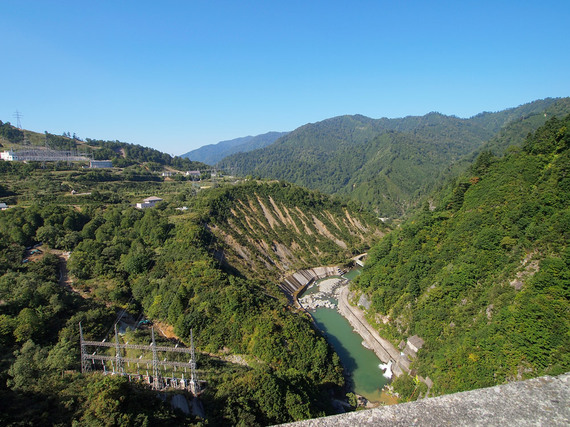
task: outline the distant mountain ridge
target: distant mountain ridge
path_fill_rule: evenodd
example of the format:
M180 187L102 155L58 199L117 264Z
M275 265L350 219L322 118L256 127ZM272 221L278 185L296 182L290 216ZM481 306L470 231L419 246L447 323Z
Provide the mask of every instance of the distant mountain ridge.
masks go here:
M211 165L215 165L224 158L235 153L246 152L265 147L273 143L279 138L288 134L288 132L270 132L255 136L249 136L237 138L230 140L222 141L216 144L210 144L188 152L180 156L195 161L199 161Z
M570 98L548 98L494 113L487 112L465 119L433 112L425 115L391 119L386 118L374 119L360 115L340 116L302 126L265 147L250 152L231 155L223 159L219 165L224 168L235 170L238 174L283 180L331 194L343 195L358 200L377 212L379 216L400 217L421 200L421 196L430 192L466 157L480 150L500 132L512 133L512 143L520 143L528 132L534 131L553 115L559 116L570 113ZM506 149L502 142L494 147L499 151ZM519 122L518 131L508 126Z

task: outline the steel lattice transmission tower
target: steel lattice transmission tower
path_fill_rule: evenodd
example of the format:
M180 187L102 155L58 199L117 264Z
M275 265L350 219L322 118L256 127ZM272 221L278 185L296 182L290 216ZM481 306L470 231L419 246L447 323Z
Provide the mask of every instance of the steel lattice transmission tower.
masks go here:
M81 323L79 324L81 357L81 369L83 374L96 369L96 362L100 363L102 369L105 374L128 376L129 380L143 380L155 390L164 390L168 388L179 388L189 390L196 396L200 393L200 383L197 376L193 332L191 330L191 348L157 345L153 327L151 331L151 345L122 343L119 339L119 332L115 323L115 339L109 342L85 340ZM184 362L165 359L161 361L158 356L159 352L163 355L173 353L187 354L191 356L189 362ZM161 376L161 368L172 367L174 372L167 376ZM147 364L146 375L140 374L139 369L141 364ZM181 374L181 378L176 375L176 367L185 369ZM190 381L184 378L184 372L190 370ZM114 355L105 353L104 349L115 349ZM136 365L136 373L129 370L130 364ZM142 353L138 358L133 357L132 351ZM148 367L152 365L152 375L148 371ZM107 369L107 363L111 364L112 370ZM103 354L96 354L101 347ZM148 358L148 353L152 354L152 358ZM91 352L94 347L95 351Z
M21 121L21 117L23 117L23 116L17 109L13 115L14 118L16 118L17 128L21 130L22 128Z

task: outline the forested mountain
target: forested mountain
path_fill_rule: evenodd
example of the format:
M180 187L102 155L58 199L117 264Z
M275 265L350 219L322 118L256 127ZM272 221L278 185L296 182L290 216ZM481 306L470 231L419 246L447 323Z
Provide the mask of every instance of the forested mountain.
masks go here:
M331 194L340 194L358 200L377 212L380 216L400 216L423 195L434 189L442 180L454 163L478 149L501 129L515 120L522 120L521 130L531 131L545 122L538 117L548 109L553 115L570 113L568 99L545 99L496 113L483 113L470 119L462 119L437 113L430 113L424 116L395 119L372 119L362 116L341 116L301 127L267 147L247 153L242 153L227 157L219 164L223 167L232 168L243 174L281 179Z
M232 154L252 151L256 149L262 148L271 144L281 137L287 134L287 132L269 132L264 134L255 136L248 136L220 142L216 144L206 145L181 155L181 157L196 161L202 162L211 165L215 165L224 158Z
M570 246L570 115L562 119L552 118L526 139L522 147L511 147L501 159L486 151L481 153L467 173L456 180L420 212L382 240L369 254L366 267L355 285L356 292L365 294L371 302L369 318L378 328L382 336L389 338L396 344L410 335L418 335L426 341L414 365L419 373L434 380L436 394L465 390L546 374L556 375L570 370Z
M92 153L94 159L99 160L107 159L112 160L115 167L125 167L145 163L155 170L160 170L165 167L171 167L178 170L183 171L205 169L209 168L206 164L177 156L172 156L155 149L134 144L117 141L111 141L95 140L87 138L86 141L87 150Z
M354 254L369 249L366 268L351 290L370 301L369 321L395 344L415 333L426 341L412 366L415 372L434 380L433 394L476 388L527 377L570 370L570 234L570 116L560 117L570 106L570 98L538 101L510 110L463 119L432 113L425 116L375 120L360 116L344 116L301 127L251 156L306 185L364 200L379 213L401 214L426 195L425 205L393 232L354 201L346 202L289 183L259 180L192 182L175 179L167 181L152 171L196 166L153 150L114 141L96 141L16 130L12 125L0 123L0 139L5 148L41 145L92 152L96 158L110 158L123 169L85 170L78 163L0 162L0 201L12 206L0 214L0 403L0 425L83 425L200 425L204 420L183 416L143 387L120 376L80 375L79 321L88 340L106 338L117 319L149 319L188 346L192 330L198 353L199 374L206 386L200 397L209 425L269 425L333 413L332 398L342 398L344 379L339 359L308 318L291 307L277 285L280 276L295 269L341 263ZM148 344L151 331L132 321L121 342ZM404 398L416 397L414 378L404 376L393 382ZM134 203L154 194L164 200L152 209L135 209ZM444 179L448 170L457 175L438 191L427 193ZM251 157L237 155L246 164Z
M24 140L24 135L22 131L16 127L12 126L9 122L3 123L0 119L0 138L3 140L14 143L17 143Z

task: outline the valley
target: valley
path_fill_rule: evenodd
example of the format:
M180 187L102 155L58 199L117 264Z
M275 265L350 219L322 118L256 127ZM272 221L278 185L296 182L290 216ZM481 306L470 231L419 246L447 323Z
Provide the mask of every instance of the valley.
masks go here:
M87 161L0 161L0 202L7 206L0 213L0 399L13 409L0 416L6 425L29 421L54 424L91 423L123 419L125 424L209 425L268 425L328 415L360 406L354 392L372 401L408 401L546 375L557 375L569 371L570 189L570 100L562 98L541 100L503 111L461 119L436 113L399 119L370 119L363 116L341 116L280 134L265 147L227 156L215 167L126 143L43 135L1 123L1 150L16 152L30 147L72 150L98 160L109 160L112 167L90 168ZM198 398L185 391L187 400L199 399L205 411L200 415L182 415L142 385L122 377L81 373L79 321L88 340L102 340L123 316L148 322L125 330L121 345L148 345L153 324L169 330L169 338L159 338L160 343L196 347L196 363L204 388ZM313 280L353 269L356 255L367 253L361 273L350 273L350 283L327 282L319 296L311 296ZM344 316L369 323L358 330L390 350L380 360L362 345L362 340L335 310L338 303ZM379 392L387 382L378 366L392 362L391 398ZM30 247L41 244L43 256L29 258ZM65 270L56 254L70 253ZM359 371L354 362L363 358L369 366ZM103 356L116 356L110 348Z

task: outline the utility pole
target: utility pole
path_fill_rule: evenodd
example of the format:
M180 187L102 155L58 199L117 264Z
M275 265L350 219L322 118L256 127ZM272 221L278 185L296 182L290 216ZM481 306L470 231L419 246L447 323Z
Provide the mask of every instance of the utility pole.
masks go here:
M199 389L196 371L195 349L193 339L193 329L191 329L191 359L190 364L191 370L190 387L191 391L194 396L197 396Z
M86 347L84 343L84 339L83 334L81 322L79 322L80 339L81 359L81 371L82 373L86 373L90 370L90 366L88 362L86 351Z
M115 357L116 361L116 368L117 374L122 374L124 371L122 365L121 355L120 351L119 338L117 328L117 324L114 325L115 335L115 341L116 353Z
M152 329L152 342L153 364L153 388L157 389L158 390L160 388L159 383L159 374L158 361L156 345L154 331L154 326Z

